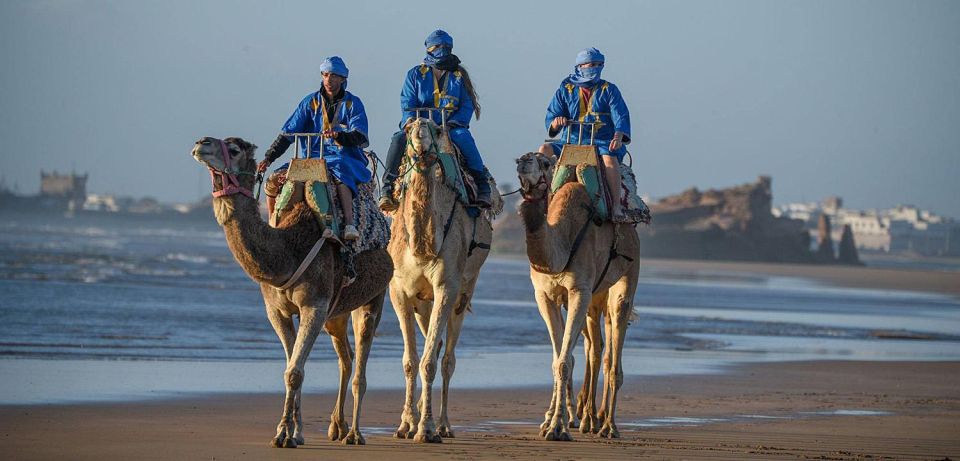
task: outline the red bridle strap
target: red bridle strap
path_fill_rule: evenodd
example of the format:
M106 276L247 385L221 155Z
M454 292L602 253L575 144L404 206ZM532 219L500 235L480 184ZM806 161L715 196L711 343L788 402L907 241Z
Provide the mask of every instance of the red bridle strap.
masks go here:
M222 188L218 191L215 191L211 194L215 197L220 197L240 193L253 199L253 193L240 185L237 175L225 173L232 167L226 144L223 140L220 140L221 153L224 161L224 171L215 171L213 168L209 169L212 181L215 186L215 179L218 174L220 176Z

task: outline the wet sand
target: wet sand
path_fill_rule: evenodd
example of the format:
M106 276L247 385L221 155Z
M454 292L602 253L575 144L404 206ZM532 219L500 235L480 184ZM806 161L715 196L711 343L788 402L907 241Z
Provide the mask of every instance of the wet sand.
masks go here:
M803 278L834 286L886 290L900 290L939 293L960 296L960 272L954 272L927 270L911 270L868 267L762 263L744 262L705 261L654 259L642 259L642 271L661 271L682 273L701 272L763 276L774 276Z
M608 440L574 432L574 442L545 442L536 434L549 396L549 388L504 389L495 391L453 390L451 413L457 436L434 446L390 437L397 424L402 395L400 391L368 392L361 426L366 438L366 446L345 446L325 440L334 396L327 394L304 395L307 444L296 449L276 449L267 447L280 415L281 394L195 396L142 403L11 406L0 407L1 458L6 459L140 460L145 459L348 459L368 460L437 459L916 459L960 459L960 362L853 362L835 361L744 365L724 375L655 377L627 380L617 410L622 439Z

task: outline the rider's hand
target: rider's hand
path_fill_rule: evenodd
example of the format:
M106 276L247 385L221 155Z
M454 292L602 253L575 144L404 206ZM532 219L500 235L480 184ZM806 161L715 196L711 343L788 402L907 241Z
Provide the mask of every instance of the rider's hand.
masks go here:
M322 137L325 138L333 138L335 135L335 131L333 130L324 130L322 133Z
M551 129L558 130L562 127L568 125L569 121L568 117L559 116L554 118L551 124Z
M257 170L259 172L265 172L269 166L272 162L269 160L265 159L258 163Z
M616 132L608 147L611 152L618 150L622 147L622 139L623 133L619 132Z

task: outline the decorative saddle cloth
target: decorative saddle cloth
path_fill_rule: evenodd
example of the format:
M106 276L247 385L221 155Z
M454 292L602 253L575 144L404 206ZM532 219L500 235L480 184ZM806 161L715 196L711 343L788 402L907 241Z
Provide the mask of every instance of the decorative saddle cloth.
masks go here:
M286 180L277 196L273 218L279 223L279 218L285 210L290 210L294 204L304 200L320 224L331 229L335 235L339 236L344 225L344 217L341 209L334 178L328 174L322 158L292 160L286 174ZM357 193L352 200L355 225L360 235L359 240L343 242L346 247L353 252L359 252L371 249L385 249L390 237L388 222L377 205L376 188L372 179L371 182L357 184Z
M490 213L481 213L480 209L468 206L474 202L477 196L477 186L472 174L465 169L466 164L459 149L450 139L448 134L444 130L438 137L438 162L444 175L444 180L447 185L458 192L458 200L467 207L467 213L472 217L476 217L482 214L487 215L491 221L500 211L496 211L497 203L492 209L496 212ZM406 161L402 166L397 181L403 182L408 174L412 169L412 165ZM496 181L485 167L484 172L491 191L497 191ZM414 149L411 145L406 149ZM398 189L403 190L403 185ZM410 158L409 154L406 158Z
M592 197L598 218L602 220L610 219L611 200L619 200L625 221L629 223L650 223L651 217L649 209L637 193L636 178L631 168L621 163L619 167L621 178L621 189L615 197L607 190L604 172L598 153L594 145L575 144L565 144L555 168L550 192L554 193L565 183L575 181L584 185L588 194Z

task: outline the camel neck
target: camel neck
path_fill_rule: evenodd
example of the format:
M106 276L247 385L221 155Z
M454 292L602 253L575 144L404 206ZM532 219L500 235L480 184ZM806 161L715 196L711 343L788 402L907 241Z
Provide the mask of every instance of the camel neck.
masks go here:
M297 262L291 257L288 244L282 234L283 230L270 227L260 216L257 202L246 196L235 194L214 199L213 204L218 223L223 227L228 246L239 264L247 274L257 282L264 282L276 285L282 284L295 270Z

